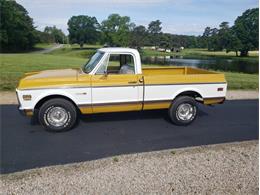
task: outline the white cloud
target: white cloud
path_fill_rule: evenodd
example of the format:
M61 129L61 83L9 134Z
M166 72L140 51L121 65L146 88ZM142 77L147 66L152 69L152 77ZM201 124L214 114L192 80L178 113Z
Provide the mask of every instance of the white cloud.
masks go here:
M68 34L67 28L68 28L67 24L68 20L67 18L51 18L45 17L47 18L39 19L34 23L34 26L36 26L38 30L39 30L43 31L46 26L55 26L60 29L62 29L62 31L66 34Z
M24 5L42 7L47 7L57 5L63 6L70 5L80 5L108 6L113 6L115 5L122 6L137 5L135 6L145 5L147 6L157 4L174 1L172 0L108 0L82 0L38 0L34 1L30 0L17 0L17 2L22 4Z
M205 25L203 24L195 24L197 23L189 24L170 24L164 23L163 28L163 32L171 33L176 34L190 34L197 35L202 34L203 30L204 32Z

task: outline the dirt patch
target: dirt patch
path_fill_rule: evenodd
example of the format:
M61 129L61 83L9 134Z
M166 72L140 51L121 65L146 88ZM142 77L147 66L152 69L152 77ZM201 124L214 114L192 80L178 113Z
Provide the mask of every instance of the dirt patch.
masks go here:
M2 182L1 194L105 194L142 194L146 193L153 194L258 194L258 141L248 141L246 142L234 143L195 147L181 149L165 150L156 152L152 152L117 156L115 161L115 157L92 161L65 165L54 166L20 172L1 176Z
M0 92L0 104L18 104L17 97L16 98L16 93L14 92Z
M228 100L232 100L247 99L258 99L259 97L259 91L253 91L237 90L231 90L227 91L227 93L226 97Z

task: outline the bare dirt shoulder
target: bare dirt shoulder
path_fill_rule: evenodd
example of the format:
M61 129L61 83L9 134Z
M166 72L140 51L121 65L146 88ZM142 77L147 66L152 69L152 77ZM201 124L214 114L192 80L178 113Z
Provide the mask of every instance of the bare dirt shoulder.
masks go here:
M233 100L246 99L258 99L259 97L259 91L253 90L228 90L227 92L227 96L225 97L229 100Z
M235 90L229 90L227 93L227 97L225 97L229 100L250 99L258 99L259 97L259 92L257 91ZM0 104L18 104L15 92L4 91L0 91Z
M1 194L105 194L141 194L145 193L162 194L258 194L258 174L259 170L258 163L258 141L247 141L245 142L224 144L186 148L153 152L124 155L98 160L73 164L54 166L30 170L1 176L2 183Z

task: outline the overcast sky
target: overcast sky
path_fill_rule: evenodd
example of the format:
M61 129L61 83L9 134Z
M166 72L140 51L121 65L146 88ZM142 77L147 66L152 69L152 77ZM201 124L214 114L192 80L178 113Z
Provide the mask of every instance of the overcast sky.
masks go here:
M17 2L25 7L34 21L35 26L40 30L43 30L45 26L51 26L55 25L63 30L67 35L67 21L71 16L80 15L84 15L95 16L98 20L100 22L105 19L112 13L117 13L123 16L130 16L132 22L138 25L148 25L150 21L158 19L162 22L163 32L167 32L175 34L197 35L202 34L206 26L217 27L223 21L227 21L232 25L237 16L241 15L246 9L258 7L258 0L17 0Z

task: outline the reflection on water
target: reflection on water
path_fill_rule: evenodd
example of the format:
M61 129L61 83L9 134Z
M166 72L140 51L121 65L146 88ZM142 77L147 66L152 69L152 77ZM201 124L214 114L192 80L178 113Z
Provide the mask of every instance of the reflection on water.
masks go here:
M205 59L193 59L185 58L181 56L177 57L173 56L151 56L147 57L142 57L142 63L145 64L152 64L165 65L184 66L188 66L206 69L218 70L223 71L239 72L248 73L258 73L259 65L260 64L256 61L252 60L230 59L209 58Z

